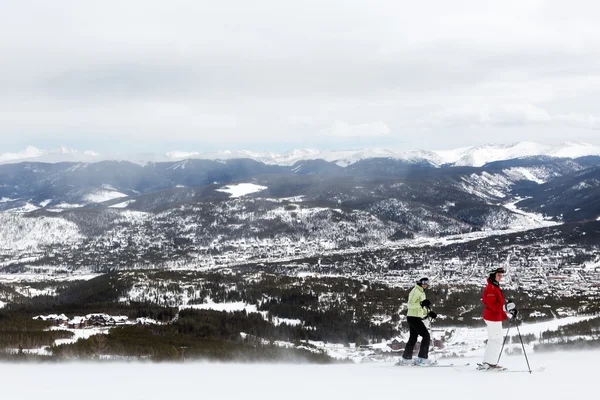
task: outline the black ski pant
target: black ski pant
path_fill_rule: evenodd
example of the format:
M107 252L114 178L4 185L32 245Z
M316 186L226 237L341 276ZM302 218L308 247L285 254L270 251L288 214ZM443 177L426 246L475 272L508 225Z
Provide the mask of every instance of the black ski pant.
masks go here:
M404 350L402 357L406 359L411 359L413 355L413 351L418 337L420 335L422 339L418 355L418 357L426 359L428 358L428 354L430 342L430 336L427 328L420 317L407 317L407 321L409 325L410 333L409 339Z

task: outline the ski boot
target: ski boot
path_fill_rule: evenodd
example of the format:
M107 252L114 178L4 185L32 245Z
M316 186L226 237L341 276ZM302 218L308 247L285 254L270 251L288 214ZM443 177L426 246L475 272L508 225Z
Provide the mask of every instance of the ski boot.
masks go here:
M481 363L477 363L477 370L486 371L502 371L506 370L506 368L496 364L492 364L485 362Z

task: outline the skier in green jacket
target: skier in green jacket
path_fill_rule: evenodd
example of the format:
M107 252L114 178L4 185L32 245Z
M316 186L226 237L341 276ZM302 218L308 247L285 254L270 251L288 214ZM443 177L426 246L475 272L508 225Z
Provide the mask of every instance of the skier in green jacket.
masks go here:
M429 282L428 278L421 278L416 284L414 288L410 291L408 299L408 305L407 320L410 331L410 335L402 356L401 363L412 363L412 357L415 344L419 334L422 338L418 356L414 363L423 365L432 363L428 358L428 354L430 342L430 337L429 332L423 321L429 317L435 319L438 315L430 310L431 302L426 299L425 289L428 287Z

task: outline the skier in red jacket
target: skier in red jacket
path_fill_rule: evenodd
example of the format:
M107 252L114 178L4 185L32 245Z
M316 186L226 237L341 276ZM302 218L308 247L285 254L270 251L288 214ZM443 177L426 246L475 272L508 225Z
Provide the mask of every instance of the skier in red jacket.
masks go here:
M481 365L482 369L488 369L503 368L497 365L502 345L502 321L517 315L517 311L513 302L506 303L501 289L499 285L505 271L502 267L492 270L487 280L487 284L482 295L482 300L484 306L483 318L487 326L488 338L484 356L484 361Z

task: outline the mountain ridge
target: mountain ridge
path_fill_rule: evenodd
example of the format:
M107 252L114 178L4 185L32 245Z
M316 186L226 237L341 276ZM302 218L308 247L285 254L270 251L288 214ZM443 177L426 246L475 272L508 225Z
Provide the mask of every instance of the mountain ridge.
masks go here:
M342 167L347 167L365 159L386 158L398 160L412 164L429 164L434 167L466 166L480 167L488 163L525 157L546 156L558 158L578 158L588 156L600 156L600 146L581 142L565 142L559 145L550 145L523 141L509 144L487 144L447 150L427 150L397 151L381 148L370 148L341 150L295 149L281 154L270 152L261 152L241 150L202 153L194 151L170 151L163 153L143 153L119 155L109 154L103 155L93 151L82 152L62 146L57 149L43 150L30 146L18 153L0 153L0 164L27 162L45 162L49 163L72 162L127 161L142 165L150 163L182 161L188 159L220 160L243 159L250 159L271 165L290 166L300 161L321 160L333 162Z

